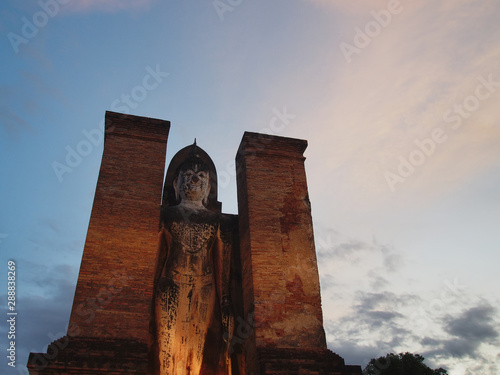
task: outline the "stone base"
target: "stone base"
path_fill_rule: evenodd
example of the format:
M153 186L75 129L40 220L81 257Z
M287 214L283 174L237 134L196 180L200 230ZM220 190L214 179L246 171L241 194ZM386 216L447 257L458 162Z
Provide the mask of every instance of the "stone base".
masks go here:
M48 348L47 353L30 353L28 364L29 375L94 375L100 374L122 375L127 374L148 375L148 365L147 344L131 340L113 339L102 339L66 336L51 343ZM300 349L290 348L284 349L267 348L258 350L258 375L362 375L362 367L346 365L342 357L328 350Z
M361 375L362 371L361 366L352 366L346 365L342 357L328 350L317 350L295 349L291 348L287 349L278 349L267 348L258 350L259 375Z
M74 337L65 336L51 343L48 348L46 353L30 353L27 366L30 375L72 375L77 374L82 375L109 374L113 375L134 374L146 375L148 371L148 351L147 344L133 340Z

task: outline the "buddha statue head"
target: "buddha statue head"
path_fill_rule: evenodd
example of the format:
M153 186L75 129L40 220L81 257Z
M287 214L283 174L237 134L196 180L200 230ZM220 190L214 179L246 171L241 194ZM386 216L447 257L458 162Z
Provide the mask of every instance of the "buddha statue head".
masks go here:
M196 205L200 203L206 208L219 214L221 210L221 204L217 199L217 174L214 163L206 152L197 145L196 140L193 144L185 147L175 154L171 161L167 170L164 187L162 203L163 208L180 204L192 204Z
M189 204L206 206L208 202L208 198L210 191L210 173L209 168L202 160L197 152L197 147L195 142L191 148L188 158L177 167L176 176L173 182L173 186L175 193L176 200L181 202L179 204Z

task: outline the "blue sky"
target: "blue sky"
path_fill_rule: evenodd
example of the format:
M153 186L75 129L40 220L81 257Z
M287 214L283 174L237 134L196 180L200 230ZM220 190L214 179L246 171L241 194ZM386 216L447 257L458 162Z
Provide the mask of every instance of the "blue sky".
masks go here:
M0 170L1 176L0 265L15 259L18 269L18 368L12 370L3 359L1 373L21 373L29 351L43 351L48 343L66 331L102 153L102 142L97 142L61 176L54 171L54 163L66 164L67 155L86 140L85 132L102 131L105 110L113 110L172 121L166 160L194 139L212 156L220 175L219 196L225 212L237 213L234 158L244 130L309 140L306 164L320 270L325 326L330 349L342 355L348 363L365 365L370 358L390 352L408 351L423 354L430 365L446 367L452 375L498 374L500 319L498 286L500 193L500 130L498 105L500 97L500 4L494 0L380 1L303 0L192 2L65 0L33 2L4 1L0 8L0 49L3 69L0 84ZM7 344L5 323L0 328L2 346ZM155 71L156 80L143 81ZM6 281L6 265L0 275Z

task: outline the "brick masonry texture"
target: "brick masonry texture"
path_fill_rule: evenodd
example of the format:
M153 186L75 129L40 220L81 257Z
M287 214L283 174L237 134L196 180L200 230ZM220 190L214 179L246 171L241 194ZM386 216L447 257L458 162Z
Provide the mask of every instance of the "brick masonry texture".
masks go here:
M326 342L323 328L319 279L313 237L312 222L305 173L303 152L307 145L306 141L253 133L245 133L237 157L238 195L240 223L240 243L243 268L243 283L245 298L244 305L246 314L253 310L256 327L255 338L257 346L326 348Z
M310 203L308 195L303 153L308 143L302 140L245 132L236 157L243 297L244 315L253 314L254 322L253 334L244 345L248 374L361 374L360 366L345 366L343 359L327 349L323 325L319 279L314 241Z
M78 338L66 336L51 343L48 348L47 353L31 353L28 362L29 371L31 375L91 375L100 374L123 375L131 374L142 375L147 375L147 344L139 343L134 340L129 340L94 338Z

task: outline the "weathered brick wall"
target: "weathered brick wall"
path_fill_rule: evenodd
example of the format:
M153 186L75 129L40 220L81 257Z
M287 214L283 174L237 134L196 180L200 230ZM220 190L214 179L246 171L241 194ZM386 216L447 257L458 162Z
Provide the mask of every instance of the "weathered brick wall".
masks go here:
M346 366L344 360L338 355L328 350L288 348L282 349L275 349L267 348L259 351L259 359L258 374L261 375L361 375L361 368L358 366Z
M149 312L156 252L160 201L161 200L167 140L170 123L166 121L110 112L106 112L105 146L75 295L68 334L74 336L135 339L146 343L148 338Z
M48 348L46 353L31 353L28 362L29 375L99 375L103 374L114 375L146 375L148 366L147 351L147 344L139 343L135 340L130 340L98 338L78 338L65 336L51 343Z
M245 314L254 312L254 342L256 347L303 348L327 349L322 322L321 298L309 200L308 196L303 153L307 145L306 141L246 132L243 138L236 158L241 250ZM250 349L248 361L254 353L254 349Z
M240 248L244 315L251 324L251 330L243 343L244 362L242 375L361 375L361 366L347 366L341 357L327 349L323 325L319 279L313 233L311 211L307 188L303 154L307 146L307 141L245 132L236 159L239 217Z

